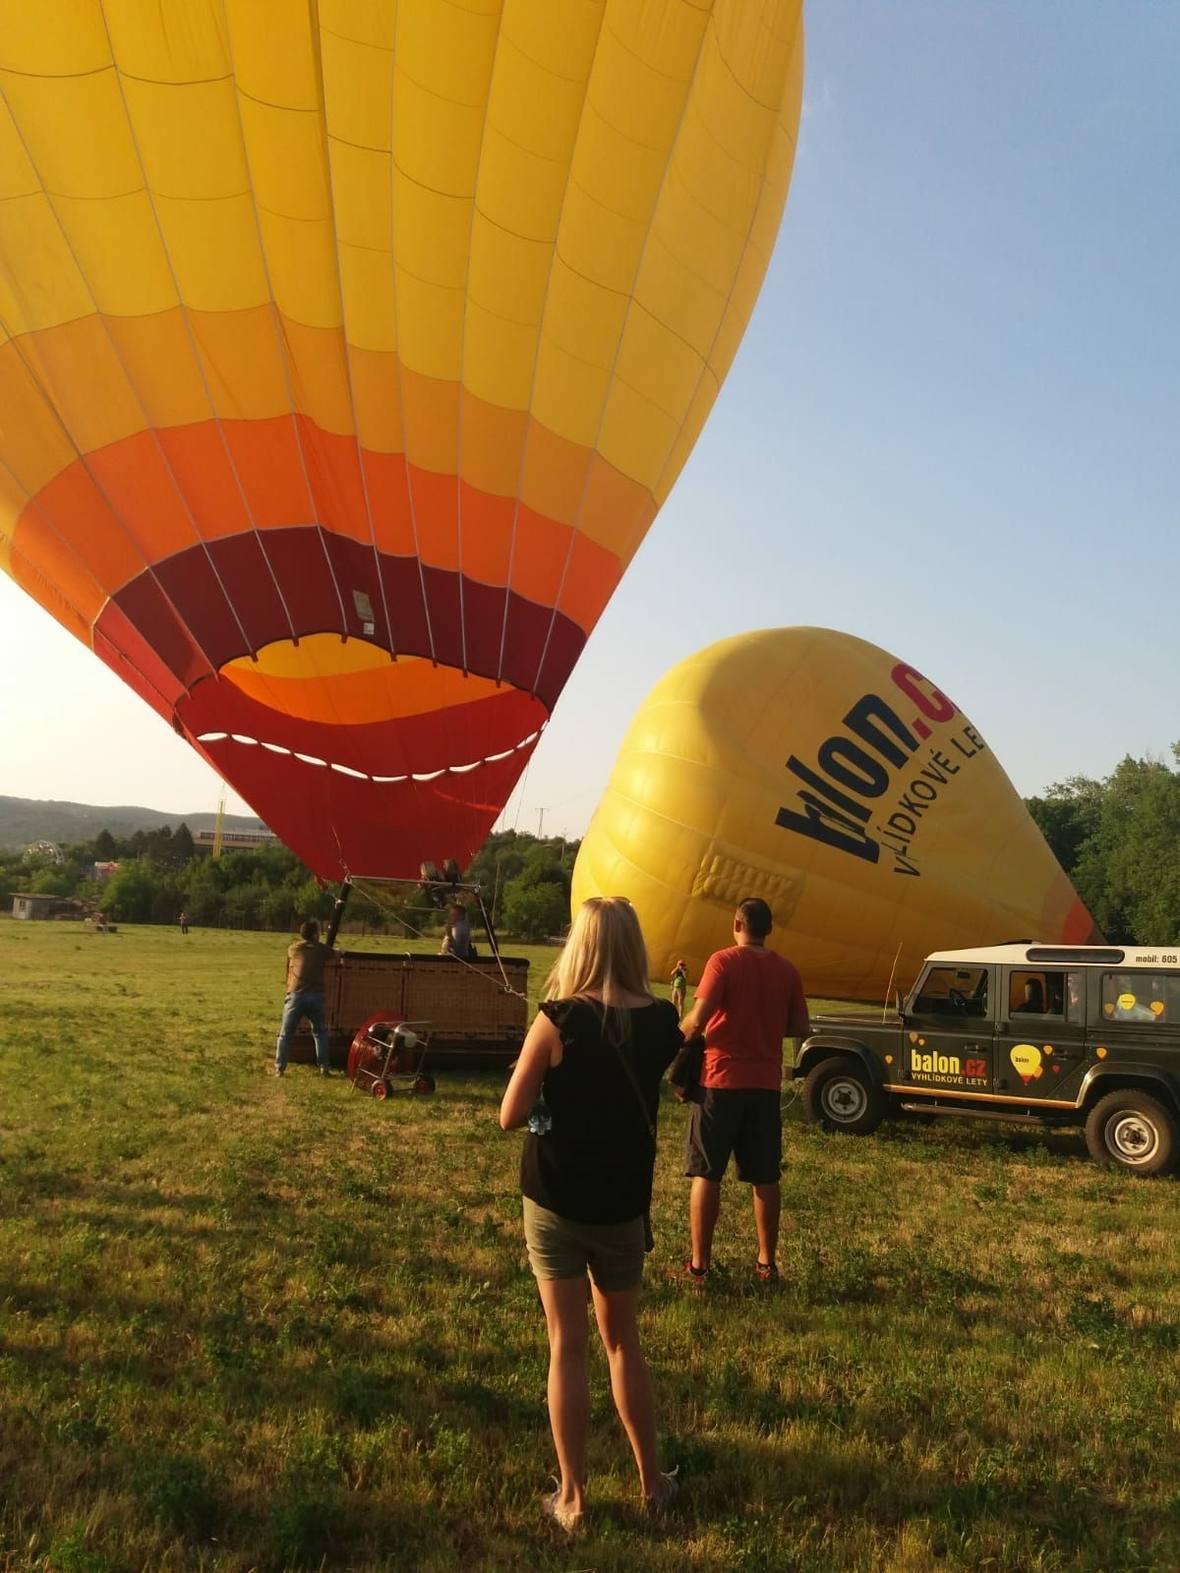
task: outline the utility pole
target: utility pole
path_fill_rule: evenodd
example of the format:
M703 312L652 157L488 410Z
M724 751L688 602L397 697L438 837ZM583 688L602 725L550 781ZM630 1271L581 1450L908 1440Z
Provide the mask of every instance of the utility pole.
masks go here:
M215 818L211 856L215 859L221 858L223 847L224 821L226 807L226 793L222 790L219 800Z
M543 807L538 809L538 839L543 839L543 822L545 810Z

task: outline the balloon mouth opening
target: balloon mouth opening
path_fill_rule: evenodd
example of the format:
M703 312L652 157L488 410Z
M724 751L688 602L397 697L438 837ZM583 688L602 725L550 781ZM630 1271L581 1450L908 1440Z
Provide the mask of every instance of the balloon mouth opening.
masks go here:
M346 776L380 785L410 782L430 782L448 775L466 775L484 766L497 763L534 746L545 729L547 722L542 722L534 731L509 747L468 762L448 764L433 770L389 775L372 774L338 762L326 760L318 756L291 749L283 745L237 733L209 732L198 734L195 741L203 748L231 744L243 747L260 748L272 754L284 756L309 767L329 770Z
M329 717L348 726L373 724L471 705L511 690L511 685L421 656L397 655L365 639L321 632L294 640L276 641L261 648L254 656L237 657L221 666L218 678L276 715L304 721L321 721Z

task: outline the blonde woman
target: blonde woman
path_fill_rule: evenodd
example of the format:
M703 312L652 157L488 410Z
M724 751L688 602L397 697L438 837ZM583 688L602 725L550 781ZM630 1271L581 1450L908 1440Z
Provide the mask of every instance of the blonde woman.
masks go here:
M649 993L646 949L634 909L621 898L591 898L582 907L546 984L546 998L528 1034L500 1107L500 1124L506 1131L531 1123L521 1162L525 1239L546 1317L550 1348L548 1405L560 1472L557 1490L542 1499L544 1512L566 1530L578 1528L585 1510L587 1433L589 1420L587 1274L590 1278L598 1330L608 1358L614 1402L635 1457L645 1506L659 1512L674 1489L673 1477L659 1470L653 1386L639 1340L637 1316L653 1176L660 1081L682 1041L674 1007ZM543 1097L544 1116L529 1122L539 1095Z

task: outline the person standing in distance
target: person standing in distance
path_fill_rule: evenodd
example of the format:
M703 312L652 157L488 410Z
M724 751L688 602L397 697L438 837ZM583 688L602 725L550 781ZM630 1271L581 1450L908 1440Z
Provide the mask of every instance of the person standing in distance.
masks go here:
M319 924L312 919L301 924L299 940L291 944L287 953L288 962L284 1010L277 1039L274 1071L277 1076L285 1075L290 1041L303 1017L310 1022L316 1045L317 1062L321 1076L330 1077L330 1051L326 1020L325 963L331 952L330 947L319 941Z
M776 1256L780 1217L782 1044L784 1037L806 1038L811 1028L801 977L794 964L765 947L774 922L768 904L759 897L740 901L733 920L734 946L714 953L704 968L692 1008L680 1024L686 1041L704 1036L700 1100L691 1107L686 1172L691 1179L690 1218L692 1253L686 1269L689 1280L702 1285L710 1272L713 1239L719 1212L721 1182L732 1153L740 1180L751 1185L758 1244L756 1275L763 1282L777 1281Z
M685 960L679 959L670 979L671 987L671 999L679 1017L683 1017L687 984L687 972Z

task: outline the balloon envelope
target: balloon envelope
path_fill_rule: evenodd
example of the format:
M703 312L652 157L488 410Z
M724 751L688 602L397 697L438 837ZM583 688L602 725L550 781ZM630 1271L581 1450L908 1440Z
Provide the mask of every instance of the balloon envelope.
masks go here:
M627 895L638 909L657 977L683 958L695 978L710 952L732 942L733 907L746 895L766 898L776 918L771 943L798 964L810 994L882 1000L890 983L907 988L923 958L934 950L1022 938L1081 943L1097 934L1091 919L982 735L931 681L883 650L849 635L810 627L755 632L715 644L679 665L656 686L632 722L574 868L573 906L593 895Z
M789 181L802 87L801 1L487 0L464 6L432 0L76 0L53 6L3 0L0 18L0 565L168 719L318 873L407 874L425 857L470 856L501 809L587 637L685 460L735 353L769 259Z

